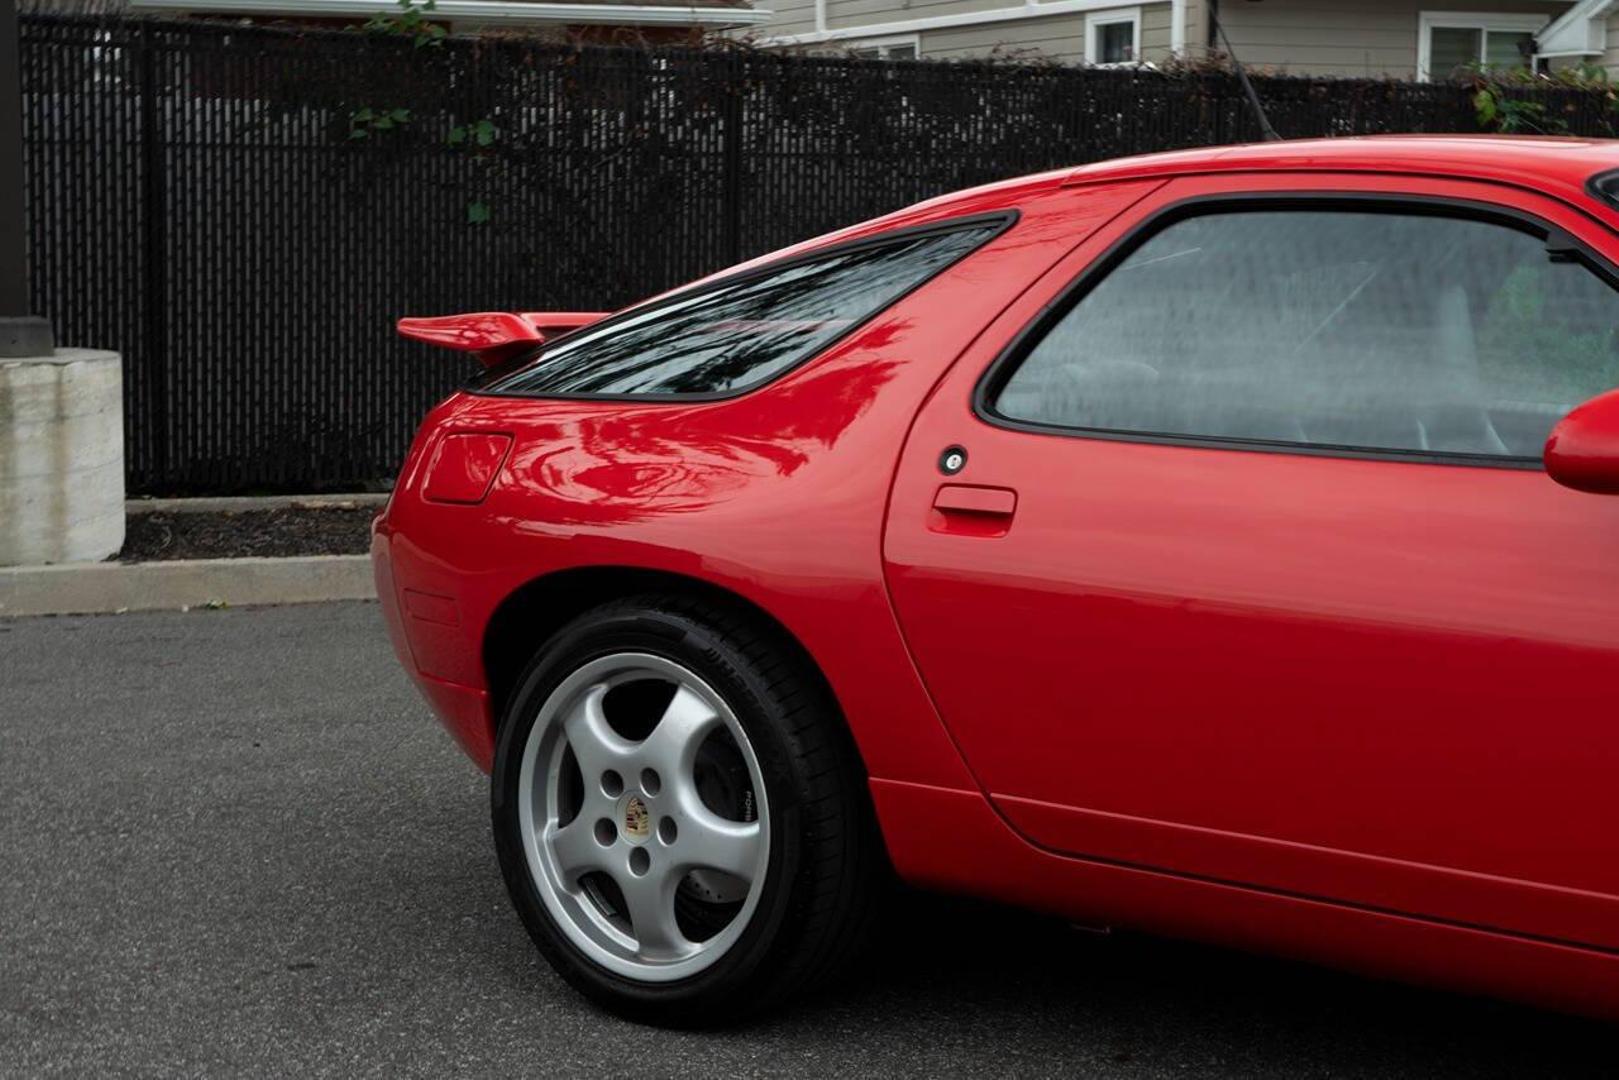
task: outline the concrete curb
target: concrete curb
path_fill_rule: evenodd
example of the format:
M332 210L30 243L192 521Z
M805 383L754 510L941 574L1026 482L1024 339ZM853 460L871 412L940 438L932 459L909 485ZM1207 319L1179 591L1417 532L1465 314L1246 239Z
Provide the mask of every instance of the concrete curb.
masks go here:
M164 561L140 563L86 563L0 569L0 617L57 614L89 614L215 606L275 605L343 600L370 600L376 595L369 555L345 555Z
M276 510L295 506L307 508L380 507L388 500L388 493L347 493L339 494L142 499L130 499L125 504L126 514L198 512L205 513Z

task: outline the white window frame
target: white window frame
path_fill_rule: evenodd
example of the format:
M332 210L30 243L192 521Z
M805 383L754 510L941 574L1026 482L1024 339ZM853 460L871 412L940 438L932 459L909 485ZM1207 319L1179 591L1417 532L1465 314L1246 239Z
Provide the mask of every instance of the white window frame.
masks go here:
M1102 67L1115 67L1134 66L1141 63L1141 29L1142 23L1140 7L1128 7L1091 12L1086 14L1085 61L1087 65ZM1123 62L1103 63L1099 61L1100 51L1098 30L1104 26L1123 24L1131 23L1131 60Z
M1417 62L1417 81L1430 82L1431 36L1433 29L1463 29L1480 31L1485 35L1492 32L1517 34L1538 32L1552 20L1546 15L1511 13L1487 13L1432 11L1419 11Z
M914 50L913 59L921 59L920 34L905 34L872 38L852 39L842 44L848 50L874 49L878 51L878 59L889 60L889 50L895 47L910 47Z

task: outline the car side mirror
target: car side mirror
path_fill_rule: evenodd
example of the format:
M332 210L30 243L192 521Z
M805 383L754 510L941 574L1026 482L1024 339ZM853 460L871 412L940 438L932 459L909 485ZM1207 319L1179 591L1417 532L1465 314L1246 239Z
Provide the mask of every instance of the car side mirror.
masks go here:
M1619 388L1598 396L1576 407L1554 426L1545 445L1543 459L1548 474L1561 485L1580 491L1601 494L1619 494Z

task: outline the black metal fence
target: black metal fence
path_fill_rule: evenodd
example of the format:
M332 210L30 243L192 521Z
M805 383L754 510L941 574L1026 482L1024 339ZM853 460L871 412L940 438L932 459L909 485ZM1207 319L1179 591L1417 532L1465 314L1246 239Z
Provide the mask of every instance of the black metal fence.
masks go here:
M349 487L390 477L422 412L468 374L468 362L399 341L390 329L396 316L490 309L609 309L775 247L966 185L1127 153L1254 139L1257 130L1232 77L981 63L899 64L730 50L577 49L510 41L450 41L425 47L365 33L33 16L23 20L24 126L35 309L54 317L58 342L120 349L125 358L129 485L133 492ZM1275 125L1285 136L1478 129L1470 90L1458 86L1271 78L1255 80ZM1608 134L1614 111L1601 93L1537 91L1551 122L1572 132Z

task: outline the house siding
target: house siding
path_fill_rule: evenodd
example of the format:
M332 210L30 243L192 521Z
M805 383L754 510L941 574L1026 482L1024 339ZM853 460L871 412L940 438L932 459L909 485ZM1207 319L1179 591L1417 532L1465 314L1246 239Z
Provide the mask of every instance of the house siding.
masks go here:
M1598 61L1611 73L1619 70L1619 11L1607 17L1606 26L1606 42L1607 48Z
M1141 60L1156 63L1161 62L1171 56L1172 4L1142 5L1140 36Z
M1069 63L1082 63L1084 56L1084 16L1077 13L957 28L926 30L921 33L921 53L927 59L959 59L992 55L1025 54L1045 57Z
M1567 9L1567 3L1546 3L1529 0L1462 0L1448 4L1422 0L1288 0L1284 3L1251 3L1227 1L1219 6L1219 15L1234 52L1248 67L1280 69L1299 75L1380 76L1408 79L1416 76L1419 11L1505 12L1554 16Z
M1206 54L1209 37L1208 8L1206 0L1186 0L1185 11L1186 26L1185 35L1185 56L1202 56Z
M745 32L747 36L808 33L816 30L815 19L815 0L771 0L767 8L774 13L769 22L763 26Z
M1419 12L1427 11L1527 14L1551 19L1568 8L1567 0L1274 0L1262 3L1228 0L1218 9L1233 51L1249 67L1312 76L1352 76L1409 79L1417 75ZM916 31L922 57L938 59L1005 56L1041 57L1068 63L1084 63L1087 14L1040 15L1037 3L1028 16L987 23ZM1021 11L1015 0L826 0L828 30L853 31L943 16L969 16L992 12ZM1118 6L1142 8L1141 60L1160 64L1172 57L1173 5L1167 2ZM1194 59L1225 50L1215 33L1210 9L1219 0L1185 0L1184 55ZM776 18L752 34L768 36L813 33L815 0L770 0ZM1619 15L1609 19L1611 47L1599 60L1613 70L1619 70ZM828 43L833 50L857 44L858 36ZM874 35L906 32L878 29Z
M1008 0L897 0L827 0L828 29L844 29L940 16L1002 10L1010 6Z
M920 33L921 55L929 59L956 59L987 56L1036 56L1067 63L1084 63L1087 14L1075 13L944 29L925 30ZM1168 3L1135 5L1123 3L1121 7L1140 7L1142 59L1161 62L1170 55L1172 5ZM1005 0L998 0L997 7L1007 7Z

